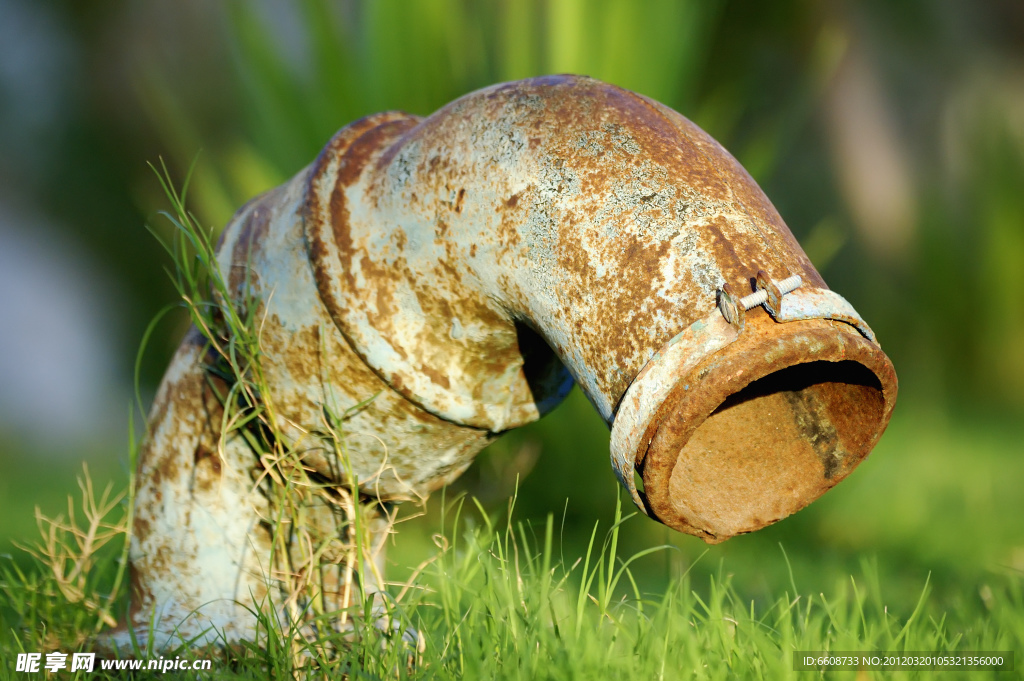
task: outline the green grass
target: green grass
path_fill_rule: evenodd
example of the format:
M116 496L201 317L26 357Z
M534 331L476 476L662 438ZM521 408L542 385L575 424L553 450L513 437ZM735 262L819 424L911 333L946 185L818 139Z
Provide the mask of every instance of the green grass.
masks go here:
M764 530L710 548L644 518L615 511L619 494L607 465L601 430L592 443L578 434L593 410L575 394L548 419L502 439L464 477L463 492L497 490L485 507L451 489L430 499L424 515L404 523L390 554L397 628L419 630L425 645L421 654L371 628L339 658L322 660L326 669L348 668L353 678L604 678L806 678L817 674L792 671L792 650L1014 650L1019 658L1024 648L1024 518L1019 491L1024 472L1018 423L983 415L949 417L903 405L877 449L851 477L806 510ZM17 651L70 651L86 646L98 618L85 607L68 602L41 564L10 547L13 557L0 562L0 678L26 678L12 671ZM53 473L47 462L25 458L5 476L4 541L28 542L33 501L51 515L63 509L58 498L34 499L28 492ZM287 677L294 662L280 635L265 649L243 649L216 663L216 676L243 678ZM119 546L109 546L88 576L89 589L106 594L118 569ZM511 465L519 448L542 436L549 444L532 470ZM126 487L127 477L108 461L97 482ZM1017 672L959 674L966 678L1021 678ZM875 678L929 678L932 672L892 672ZM515 475L521 475L515 512L501 498L517 491ZM586 495L577 481L599 480ZM115 615L125 606L123 588Z
M610 675L621 679L700 678L798 678L791 664L793 650L1021 650L1024 639L1024 578L1010 573L990 578L989 608L982 613L968 606L943 611L930 599L928 579L917 585L914 607L901 612L886 606L877 571L869 560L856 575L833 574L834 586L822 592L808 593L790 574L769 599L752 599L738 587L722 565L698 581L692 573L675 575L654 592L635 576L645 562L657 562L669 548L651 548L652 555L621 556L617 552L624 520L618 508L611 523L595 523L584 554L562 555L559 522L551 515L541 523L516 522L511 511L496 517L462 498L440 505L435 550L408 589L394 585L396 629L416 628L425 640L422 653L371 626L337 658L320 660L322 672L350 671L352 678L595 678ZM13 673L14 654L21 650L75 650L65 642L93 624L88 613L61 600L52 581L37 566L18 573L7 564L3 569L3 630L0 634L0 655L7 663L0 678L26 678ZM237 650L214 662L216 677L265 678L269 669L277 678L290 675L292 661L287 647L279 640L266 648ZM927 672L897 672L886 678L926 678ZM100 563L100 572L117 569L113 560ZM784 563L786 554L777 547L775 552ZM1020 677L1005 671L998 678Z

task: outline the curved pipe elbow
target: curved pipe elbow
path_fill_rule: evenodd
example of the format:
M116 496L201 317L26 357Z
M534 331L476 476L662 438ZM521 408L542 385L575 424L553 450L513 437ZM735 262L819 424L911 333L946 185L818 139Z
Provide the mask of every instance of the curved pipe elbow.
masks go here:
M500 85L469 94L425 119L395 112L366 117L339 132L294 187L303 219L306 246L320 299L348 343L372 371L407 399L441 420L494 434L533 421L564 397L574 378L612 429L612 461L637 504L663 522L711 541L756 529L800 509L848 474L880 438L895 402L896 380L891 365L853 309L829 290L761 189L721 146L680 114L641 96L588 78L559 75ZM803 287L770 311L753 308L739 322L725 323L716 305L721 291L749 291L758 274L775 282L798 274Z

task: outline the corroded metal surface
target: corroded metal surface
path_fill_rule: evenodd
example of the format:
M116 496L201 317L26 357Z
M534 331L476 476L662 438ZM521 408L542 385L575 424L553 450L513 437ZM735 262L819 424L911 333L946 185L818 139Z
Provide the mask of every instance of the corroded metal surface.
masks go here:
M630 92L586 78L559 76L497 86L463 97L425 120L389 116L354 139L344 130L314 165L306 227L321 294L344 334L370 366L413 401L443 418L497 432L537 418L530 382L517 369L514 320L529 324L546 340L609 424L619 399L642 366L671 337L714 309L716 291L728 282L743 290L759 268L778 278L794 273L820 288L824 284L772 206L746 172L717 143L678 113Z
M424 496L458 476L493 436L485 430L456 424L421 409L388 384L357 355L338 328L318 293L315 270L308 255L303 223L310 173L307 169L289 183L249 203L225 229L220 248L220 263L240 306L252 295L260 304L262 364L274 407L283 417L280 421L292 447L310 451L306 461L329 479L341 480L341 472L328 444L319 442L324 404L339 415L348 413L343 425L350 462L362 488L385 499L406 499Z
M610 445L612 467L637 506L647 514L649 504L637 488L633 471L646 469L644 462L647 452L669 410L665 408L673 391L690 394L691 386L714 379L690 375L695 366L713 356L720 363L738 350L730 347L746 329L746 315L727 291L720 293L729 302L676 335L642 369L623 398L616 414ZM842 403L836 408L853 409L864 407L865 399L877 408L864 415L864 422L855 425L856 436L867 436L852 456L843 448L844 474L837 477L822 464L820 476L826 483L769 513L763 513L741 528L708 530L665 510L663 496L671 494L663 477L644 475L645 489L649 486L655 503L664 510L655 517L675 528L717 542L735 534L761 528L802 507L842 479L868 453L884 430L895 402L896 382L894 373L881 351L869 344L860 349L864 365L875 374L872 388L879 396L849 395L850 404ZM751 358L739 380L733 379L725 393L716 393L701 405L710 411L686 417L696 427L706 422L711 410L720 408L726 401L721 395L733 395L767 374L786 370L793 365L824 361L845 362L857 360L846 352L849 341L840 343L838 356L825 353L822 339L794 334L799 327L760 326L743 337L748 345L753 337L757 346L770 349L772 340L790 346L791 363L782 360L777 349L760 358ZM846 300L830 290L803 289L780 296L776 289L764 306L777 322L832 320L847 323L869 341L876 341L872 330ZM748 415L753 438L742 441L734 430L716 442L715 457L721 460L731 454L725 449L746 450L742 466L756 465L773 479L758 482L759 495L791 484L778 460L763 455L769 437L757 437L761 429L804 418L797 410L783 409L772 415L763 403ZM733 494L728 503L737 510L756 497L747 490ZM786 450L800 450L807 446L802 435L782 444ZM836 368L819 365L814 374L824 384ZM677 439L675 453L683 461L687 439ZM722 469L715 474L722 479L708 482L729 484L730 472ZM813 461L805 461L804 467L790 471L794 474L817 469ZM824 423L832 418L828 414L817 413L814 417ZM826 335L843 340L834 326ZM675 466L675 460L662 465Z
M613 428L613 452L635 464L644 482L643 502L650 514L668 525L713 543L761 528L801 509L843 479L871 450L888 423L895 402L896 378L888 359L853 326L821 318L780 324L759 309L750 312L743 333L730 338L733 328L723 321L716 324L725 331L707 333L721 348L708 354L688 353L677 364L651 367L656 382L642 376L641 385L654 383L656 402L641 394L631 412L640 415L621 435Z
M363 493L386 501L421 497L456 477L497 433L537 419L561 401L575 380L611 427L613 467L637 504L661 521L711 542L756 529L798 510L844 477L866 455L884 429L895 401L896 376L869 329L847 302L827 288L767 198L733 157L686 118L655 101L588 78L561 75L504 84L466 95L426 119L392 111L358 120L340 131L311 165L286 184L244 206L224 231L218 261L238 304L258 306L264 371L287 445L327 482L346 483L343 468L319 429L325 408L342 415L352 471ZM253 484L251 455L230 441L216 452L219 422L202 388L201 344L190 335L165 378L151 417L151 436L143 454L132 560L140 613L156 607L162 627L195 608L236 637L248 637L251 625L234 605L208 606L266 592L267 532L259 521L266 500ZM759 275L767 283L798 274L803 285L791 293L774 292L771 312L736 305Z
M853 325L867 340L876 341L873 331L845 298L830 290L814 289L797 290L783 297L777 311L772 315L778 322L787 322L814 319L831 319Z
M610 441L610 451L613 469L621 483L627 490L637 507L646 512L646 505L637 489L634 477L639 452L646 450L652 436L647 433L651 430L653 418L652 407L661 405L679 380L679 376L704 358L714 354L739 338L739 330L716 311L696 322L674 337L649 361L630 386L617 411Z
M249 449L234 437L219 447L222 408L209 385L202 366L205 340L195 329L187 335L167 371L150 413L150 434L140 461L131 548L132 605L127 626L114 634L108 644L123 653L132 650L130 627L145 650L152 617L155 649L160 650L180 645L179 631L184 640L199 637L197 644L216 640L220 630L229 640L252 637L255 622L245 611L246 604L264 599L268 588L269 533L258 523L266 508L265 500L254 488L251 472L255 463Z

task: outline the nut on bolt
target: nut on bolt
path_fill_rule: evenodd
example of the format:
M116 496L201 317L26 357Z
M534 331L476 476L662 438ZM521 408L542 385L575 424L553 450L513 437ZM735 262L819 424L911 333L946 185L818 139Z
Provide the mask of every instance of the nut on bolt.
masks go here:
M746 308L742 306L740 298L734 292L730 284L726 283L718 293L718 306L725 320L739 331L743 330L745 317L744 313Z
M758 292L764 291L767 297L763 302L767 310L771 313L773 317L777 315L781 307L781 300L784 295L796 289L802 284L802 278L798 275L793 275L785 279L778 282L773 282L763 270L759 270L757 274L756 285Z
M757 275L755 292L741 298L736 296L729 284L724 284L722 288L718 293L718 306L725 320L739 330L743 328L744 312L763 304L773 317L777 315L780 309L782 296L794 290L802 285L802 278L798 275L793 275L778 282L772 281L763 270L759 270Z

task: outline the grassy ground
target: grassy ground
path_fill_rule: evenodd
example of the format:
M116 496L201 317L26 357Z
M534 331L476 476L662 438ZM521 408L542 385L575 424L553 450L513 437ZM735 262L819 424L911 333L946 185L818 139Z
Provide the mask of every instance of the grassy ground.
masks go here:
M350 654L325 664L336 672L344 664L356 678L589 678L612 673L618 678L795 678L817 674L793 671L793 650L1003 650L1024 651L1024 521L1017 492L1024 470L1012 424L951 423L899 417L879 448L852 478L804 512L768 530L707 549L690 539L666 534L647 518L626 517L611 532L613 505L591 531L563 537L562 513L534 518L484 510L468 499L433 498L425 515L404 525L391 555L399 628L413 627L424 636L423 652L372 631ZM26 678L13 671L17 651L72 651L83 645L96 617L59 596L51 579L23 556L5 564L0 678ZM280 647L276 652L242 651L215 663L216 677L265 678L268 667L279 676L290 672L291 657ZM31 516L27 495L6 497L5 541L26 530L24 519ZM7 469L9 490L25 489L42 471L27 464ZM928 678L936 672L869 672L859 678ZM1016 672L962 672L971 678L1021 678ZM99 584L109 580L116 566L111 561L97 565ZM411 566L428 562L402 594ZM638 546L654 547L668 545L632 559ZM525 495L533 474L522 483Z

